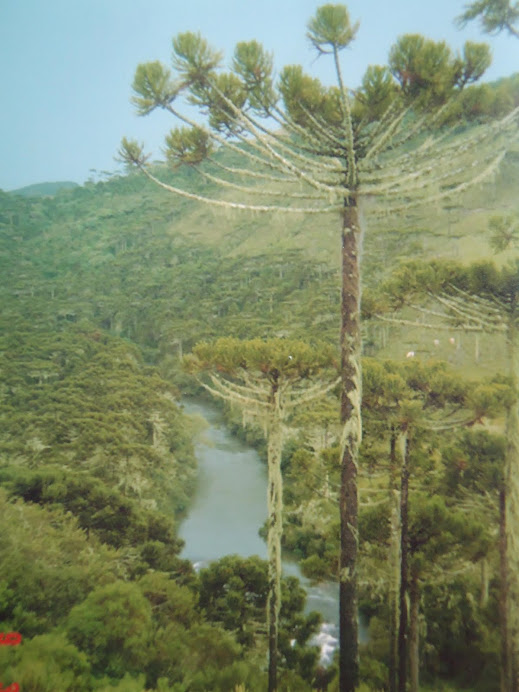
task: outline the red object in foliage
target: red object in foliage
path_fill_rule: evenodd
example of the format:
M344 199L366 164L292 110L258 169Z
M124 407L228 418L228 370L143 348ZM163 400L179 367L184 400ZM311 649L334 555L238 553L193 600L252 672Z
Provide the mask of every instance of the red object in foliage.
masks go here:
M10 646L15 646L21 643L22 637L20 633L15 632L5 633L0 633L0 646L5 645ZM0 687L0 692L3 692L1 688Z
M19 692L20 688L18 683L14 682L9 685L5 688L3 687L3 683L0 682L0 692Z

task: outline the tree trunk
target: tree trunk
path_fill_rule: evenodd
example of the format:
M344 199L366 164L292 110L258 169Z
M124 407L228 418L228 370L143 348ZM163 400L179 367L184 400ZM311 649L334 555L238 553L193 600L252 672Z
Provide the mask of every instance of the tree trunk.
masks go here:
M400 438L402 453L402 463L400 509L401 538L400 557L400 611L398 639L398 648L399 692L406 692L407 680L407 661L408 617L407 595L408 589L408 546L409 542L408 521L409 466L409 446L408 433L404 430Z
M519 692L519 396L518 392L519 384L519 345L517 341L517 327L515 323L515 306L512 306L508 338L510 373L512 382L515 392L515 400L508 410L506 430L507 446L505 464L505 476L506 500L505 504L506 556L508 646L509 655L508 668L510 679L510 692Z
M508 618L507 614L508 602L507 583L508 585L506 557L506 491L504 485L500 488L499 501L499 540L500 574L499 609L501 642L501 692L508 692L510 688L509 653L508 634Z
M399 604L400 590L401 550L400 541L401 531L399 505L400 501L399 493L396 489L392 491L390 562L391 575L390 586L390 631L389 688L389 692L397 692L398 655L399 645L398 646L399 617L400 609Z
M360 322L360 270L359 261L360 229L358 211L355 198L350 198L345 203L342 234L342 286L341 309L341 420L343 427L341 442L341 471L340 514L341 536L339 593L340 607L339 619L340 641L339 663L340 673L339 692L354 692L358 684L358 630L357 585L358 517L358 495L357 484L358 456L361 439L361 349Z
M410 673L410 692L418 692L419 688L419 629L418 625L419 613L419 605L420 597L418 579L413 574L410 585L410 620L409 651Z
M489 570L488 561L485 556L480 562L481 568L481 577L480 600L480 607L484 608L488 605L489 593Z
M400 496L397 486L397 470L396 447L397 435L394 425L391 430L390 449L390 492L391 514L390 559L391 576L390 583L390 605L389 654L389 692L397 692L398 654L399 601L400 577Z
M278 622L281 603L281 547L282 525L282 483L281 466L282 444L282 414L280 400L280 395L277 380L272 385L268 418L268 527L267 544L269 589L267 605L268 639L269 653L268 676L268 691L273 692L277 691L278 631Z

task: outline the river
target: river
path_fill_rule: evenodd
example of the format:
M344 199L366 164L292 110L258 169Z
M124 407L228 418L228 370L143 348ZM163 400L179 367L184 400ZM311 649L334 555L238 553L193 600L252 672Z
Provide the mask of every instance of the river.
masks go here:
M197 570L209 562L230 554L245 556L257 555L266 559L266 545L258 533L266 518L267 470L256 451L230 434L226 428L220 411L206 402L183 400L184 413L202 415L209 424L196 446L199 474L197 490L188 514L179 527L179 535L186 542L181 556L191 561ZM314 586L302 575L296 562L283 559L283 574L297 576L307 591L306 612L315 610L321 613L323 620L321 630L314 639L314 643L320 646L322 664L329 663L338 644L338 584L331 582L324 582ZM366 637L366 632L361 622L360 635L363 641Z

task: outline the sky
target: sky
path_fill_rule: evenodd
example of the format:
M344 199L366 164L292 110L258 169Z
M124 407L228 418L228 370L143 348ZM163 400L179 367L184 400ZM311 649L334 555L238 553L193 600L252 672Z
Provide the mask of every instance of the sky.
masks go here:
M333 82L332 61L325 56L318 58L305 36L307 23L323 0L0 0L0 62L1 80L0 123L0 189L7 191L34 183L67 180L81 184L90 178L98 179L101 171L122 171L115 159L122 136L139 140L154 157L160 158L165 134L176 125L171 115L156 112L143 118L136 115L130 100L133 76L138 63L159 60L170 66L172 37L183 31L199 31L215 49L222 50L229 61L237 41L257 39L273 54L277 72L286 64L300 63L305 71L329 83ZM474 21L460 32L452 21L464 10L465 0L350 0L347 4L352 20L361 22L355 42L342 53L342 67L347 86L357 87L368 64L386 64L390 47L402 33L420 33L435 40L445 40L455 50L460 50L466 40L490 42L494 63L483 79L488 82L519 71L519 40L505 34L486 36Z

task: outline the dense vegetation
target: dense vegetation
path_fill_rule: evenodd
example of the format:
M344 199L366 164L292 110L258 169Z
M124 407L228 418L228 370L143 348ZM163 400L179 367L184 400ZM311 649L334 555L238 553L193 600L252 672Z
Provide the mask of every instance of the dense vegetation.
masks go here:
M16 651L2 650L4 678L18 681L27 689L104 689L121 679L120 690L162 689L231 689L237 682L259 690L265 648L262 609L266 598L265 565L234 565L242 580L252 578L256 615L237 616L238 602L250 603L241 588L217 605L215 581L225 562L199 579L179 557L174 518L186 510L196 476L190 434L175 403L178 386L188 386L178 356L199 339L222 335L326 337L333 344L337 327L338 279L331 250L312 259L315 239L298 224L286 227L284 241L295 240L295 249L275 246L279 231L274 222L258 242L254 217L224 218L208 212L204 223L195 205L174 203L146 184L143 204L137 175L37 199L2 194L2 392L0 408L3 502L2 562L11 566L2 576L2 631L22 631L25 644ZM442 676L490 691L498 673L496 548L497 500L503 444L499 435L475 431L421 435L412 462L411 526L426 519L414 516L428 496L437 495L436 522L450 520L450 540L422 549L424 570L440 549L456 574L422 572L421 622L427 622L427 648L421 665L427 677ZM285 546L301 558L304 571L315 577L334 575L337 557L337 443L339 428L333 401L324 401L292 418L293 439L285 442ZM391 465L391 427L378 421L380 402L365 400L370 412L363 446L361 496L383 501L361 512L362 572L361 606L371 618L371 640L362 658L362 676L375 690L384 678L388 657L386 593L389 537L384 520L391 502L386 483ZM480 228L494 211L448 211L408 232L380 224L375 241L395 263L409 251L455 256L462 252L472 227ZM483 336L476 365L472 341L453 347L442 334L440 346L413 331L371 325L365 335L365 349L402 360L409 347L449 359L469 373L476 367L489 376L501 367ZM469 519L444 514L459 493L462 506L482 502L489 519L471 556L455 552L471 544L460 530ZM508 177L518 169L512 156L503 175L489 191L494 209L512 205ZM315 674L315 652L295 657L282 645L284 669L293 668L310 681ZM279 637L282 643L297 628L303 646L316 623L302 626L297 603ZM108 597L112 606L100 630L95 614ZM366 248L370 283L381 274ZM202 644L207 652L203 668L191 657ZM93 647L90 631L105 631L102 646ZM180 643L191 652L183 657L170 654ZM259 444L263 434L248 430L249 440ZM305 689L300 677L294 689Z
M0 649L2 679L19 683L22 690L148 690L184 692L266 689L268 568L261 560L227 556L197 575L180 554L175 522L188 510L197 475L192 443L195 427L178 408L179 393L197 386L182 368L182 356L200 342L223 336L322 340L335 349L339 327L340 282L334 223L297 220L217 213L163 193L138 173L71 189L39 188L37 197L0 193L0 298L2 305L0 348L0 502L4 526L0 538L0 630L22 632L23 646ZM505 345L488 337L425 335L417 328L365 321L363 331L364 363L364 439L360 457L360 606L370 620L370 638L361 658L361 678L366 689L383 690L394 673L395 557L398 553L397 498L404 473L411 668L435 689L494 690L499 676L500 532L504 461L503 416L511 395L504 376ZM283 546L295 554L309 578L337 578L339 546L339 445L341 430L335 392L315 404L297 407L288 420L281 463L285 486ZM364 286L375 290L391 268L408 256L473 259L488 252L487 227L496 213L519 214L515 185L519 156L512 150L491 185L466 195L458 205L374 221L364 248ZM336 668L319 670L316 649L307 645L320 622L316 615L303 616L304 594L293 578L281 583L279 689L301 690L337 685ZM498 84L469 87L449 118L462 118L461 129L503 115L519 102L517 75ZM217 189L186 166L172 172L157 166L164 178L211 196ZM235 412L228 409L229 424L266 452L260 427L242 429ZM219 164L233 166L232 154L220 154Z

